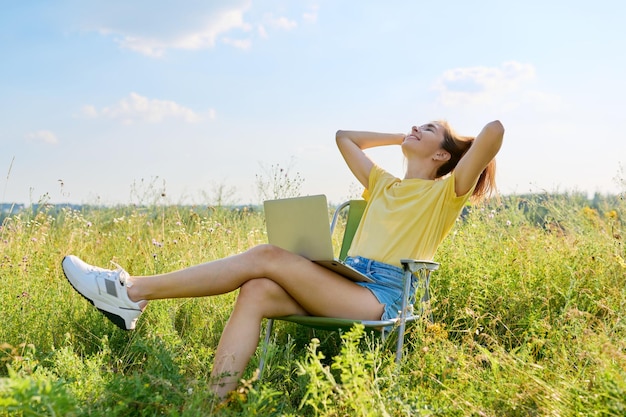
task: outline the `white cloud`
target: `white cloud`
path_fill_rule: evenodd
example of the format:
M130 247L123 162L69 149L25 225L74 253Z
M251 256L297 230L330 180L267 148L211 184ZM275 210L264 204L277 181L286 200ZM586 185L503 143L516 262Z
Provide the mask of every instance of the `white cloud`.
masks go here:
M25 135L25 137L28 141L41 142L48 144L54 145L58 143L58 139L54 133L50 131L46 130L40 130L38 131L30 132Z
M297 27L297 22L288 18L284 16L280 16L276 17L271 13L267 13L264 18L264 21L271 27L279 29L287 30L291 30Z
M487 67L483 66L452 69L444 72L434 84L433 89L439 93L438 99L440 103L447 107L476 106L492 106L504 111L515 109L521 105L532 105L541 110L553 111L559 109L563 104L558 96L543 92L530 90L529 85L536 80L536 72L533 65L512 61L503 63L500 67Z
M165 54L167 50L174 49L196 50L214 47L226 35L232 35L238 32L250 32L253 26L244 21L244 15L251 7L251 0L218 0L194 2L181 2L173 0L160 0L157 4L151 1L138 0L131 2L123 0L111 0L101 1L95 0L82 8L81 25L86 31L94 31L111 38L123 48L154 57L159 57Z
M252 45L252 41L249 39L238 39L224 38L223 41L224 43L232 46L239 49L245 50L250 49Z
M304 20L310 23L315 23L317 20L319 6L318 5L315 5L311 6L309 11L305 12L304 12L302 16Z
M251 26L243 21L243 15L244 9L234 9L217 12L214 16L208 17L201 27L191 28L185 31L178 33L167 35L159 35L151 36L131 34L117 31L113 29L102 29L103 34L109 32L115 35L122 36L116 40L120 46L149 56L158 57L163 55L167 49L177 49L196 50L214 47L219 36L237 29L245 31L251 31Z
M158 123L168 119L177 119L189 123L197 122L205 118L211 119L215 119L215 112L212 108L203 115L196 112L173 101L154 99L150 99L133 92L127 97L122 99L115 105L98 110L92 105L83 106L83 114L88 117L104 117L122 121L125 124L132 124L137 122Z
M158 7L151 1L138 0L130 3L123 0L95 0L86 7L81 18L83 27L89 31L96 31L105 36L112 38L122 48L153 57L161 57L171 49L198 50L212 48L221 43L242 49L249 49L256 38L268 38L268 29L288 31L298 27L298 22L284 14L279 15L267 10L268 5L264 3L254 3L250 0L218 0L191 2L180 2L172 0L159 0ZM304 21L316 22L319 7L313 6L304 11L292 13ZM301 7L292 3L290 7Z

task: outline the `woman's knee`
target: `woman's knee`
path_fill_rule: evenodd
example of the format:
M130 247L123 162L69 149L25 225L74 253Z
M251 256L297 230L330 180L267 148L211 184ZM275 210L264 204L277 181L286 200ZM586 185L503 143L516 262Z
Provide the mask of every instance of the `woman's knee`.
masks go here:
M260 244L255 246L248 250L251 255L260 258L272 258L280 256L285 252L285 250L275 245L269 244Z
M273 299L280 294L280 292L284 291L278 284L271 280L266 278L256 278L258 279L253 279L246 282L240 287L238 298L238 302L241 301L252 303L256 305L264 301Z
M292 314L306 314L306 311L277 283L269 279L263 278L249 280L241 286L238 298L236 304L236 309L257 315L264 318L281 316Z
M287 262L287 257L292 256L293 254L277 246L270 244L261 244L256 246L255 246L247 251L247 255L251 257L250 261L257 267L259 274L265 274L259 276L267 276L271 274L275 266Z

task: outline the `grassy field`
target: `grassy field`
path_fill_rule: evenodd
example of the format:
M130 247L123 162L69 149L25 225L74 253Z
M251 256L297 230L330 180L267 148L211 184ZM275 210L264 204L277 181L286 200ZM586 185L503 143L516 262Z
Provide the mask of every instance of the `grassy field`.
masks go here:
M238 416L308 415L335 416L626 416L626 266L625 229L626 202L618 197L593 204L578 195L506 197L500 203L467 211L436 256L442 268L432 276L433 322L421 322L408 327L404 361L399 368L393 364L393 347L382 345L378 337L357 328L343 335L310 330L279 322L269 349L269 362L263 382L254 379L258 355L251 362L239 391L221 406L208 394L209 375L216 346L236 294L207 298L153 302L141 318L135 332L124 332L116 328L71 289L59 268L63 255L73 253L92 263L107 266L112 259L133 274L159 273L237 253L266 240L262 215L250 209L198 207L125 207L72 210L43 206L5 218L0 233L0 416L190 416L213 415Z

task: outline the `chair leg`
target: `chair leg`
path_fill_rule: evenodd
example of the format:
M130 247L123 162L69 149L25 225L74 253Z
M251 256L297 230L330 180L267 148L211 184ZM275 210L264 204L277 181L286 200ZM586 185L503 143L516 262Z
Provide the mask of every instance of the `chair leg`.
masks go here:
M410 292L411 281L412 279L412 274L409 268L405 266L403 295L402 296L402 304L400 314L400 323L398 331L398 338L396 352L396 362L397 364L401 363L404 338L406 319L408 307L408 296Z
M268 319L267 322L264 343L262 350L261 356L259 362L259 380L262 380L263 374L264 369L267 356L268 347L273 329L274 319Z

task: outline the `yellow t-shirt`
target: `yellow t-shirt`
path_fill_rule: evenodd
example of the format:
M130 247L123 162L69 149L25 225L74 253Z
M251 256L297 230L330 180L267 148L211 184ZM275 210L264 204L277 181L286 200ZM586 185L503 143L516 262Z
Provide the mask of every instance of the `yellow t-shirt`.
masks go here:
M473 191L473 187L465 196L456 196L454 182L454 173L443 179L434 180L414 179L399 179L375 165L369 174L369 187L364 193L367 205L351 246L348 255L365 257L392 265L401 266L400 259L404 258L432 260L437 248L450 231L466 202Z

